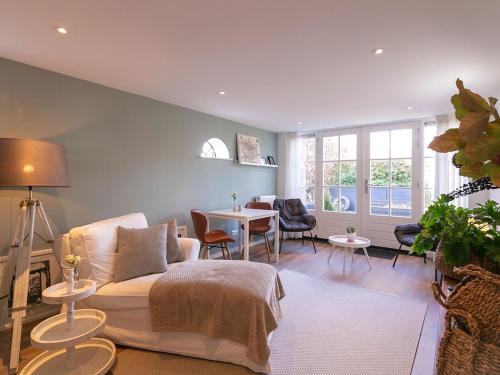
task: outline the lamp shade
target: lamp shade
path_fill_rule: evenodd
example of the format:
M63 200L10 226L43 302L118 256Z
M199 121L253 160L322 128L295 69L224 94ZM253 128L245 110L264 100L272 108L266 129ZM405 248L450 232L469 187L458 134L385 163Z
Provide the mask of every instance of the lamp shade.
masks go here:
M45 141L29 139L0 138L0 186L5 187L70 187L70 182L65 147L61 145Z

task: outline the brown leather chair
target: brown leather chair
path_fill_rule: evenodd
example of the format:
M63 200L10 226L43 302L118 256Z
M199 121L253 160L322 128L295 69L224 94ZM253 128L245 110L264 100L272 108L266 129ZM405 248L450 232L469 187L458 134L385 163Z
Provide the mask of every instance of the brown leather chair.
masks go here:
M260 219L250 221L249 226L249 235L264 235L265 244L269 261L271 261L270 252L270 242L267 236L267 234L271 228L270 222L271 217ZM266 202L249 202L245 204L245 208L254 209L268 210L272 210L271 204ZM245 230L244 225L241 225L242 229Z
M197 239L201 242L200 255L203 259L208 259L209 249L216 247L221 249L224 259L227 259L226 254L229 259L232 259L231 254L226 243L234 241L227 233L221 230L213 230L207 233L208 223L206 216L199 210L194 209L190 211Z

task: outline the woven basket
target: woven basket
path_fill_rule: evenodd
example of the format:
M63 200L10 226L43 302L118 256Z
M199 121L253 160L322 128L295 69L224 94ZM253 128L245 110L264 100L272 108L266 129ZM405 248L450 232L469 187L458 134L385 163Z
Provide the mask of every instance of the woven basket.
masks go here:
M442 242L440 240L436 248L435 257L435 265L436 269L444 275L452 279L460 281L462 278L462 276L453 270L458 266L452 263L448 263L443 259ZM496 274L500 273L499 265L495 262L489 257L485 257L471 256L470 263L471 264L477 265L487 270Z
M433 291L436 301L448 310L445 317L446 324L445 332L440 344L437 365L439 375L458 374L500 374L500 277L477 266L469 265L456 270L457 275L465 276L450 295L446 297L437 283L433 283Z

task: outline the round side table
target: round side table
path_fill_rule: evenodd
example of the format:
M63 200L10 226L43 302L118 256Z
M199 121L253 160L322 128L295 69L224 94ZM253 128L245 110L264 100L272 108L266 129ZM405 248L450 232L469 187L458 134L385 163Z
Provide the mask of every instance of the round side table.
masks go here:
M368 263L370 270L372 269L367 251L367 247L370 246L370 240L366 238L360 237L356 237L356 239L352 241L348 241L346 235L333 235L328 238L329 242L332 246L330 255L328 259L328 263L330 263L330 260L336 247L340 247L344 250L343 271L345 273L346 252L349 250L351 251L351 259L353 259L354 249L362 248L364 251L365 257Z

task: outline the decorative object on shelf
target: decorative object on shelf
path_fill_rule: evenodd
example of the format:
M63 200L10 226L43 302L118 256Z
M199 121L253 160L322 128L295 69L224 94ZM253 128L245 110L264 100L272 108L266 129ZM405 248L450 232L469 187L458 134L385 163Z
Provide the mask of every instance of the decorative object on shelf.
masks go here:
M276 165L276 164L275 160L273 156L268 155L267 158L268 164L271 165Z
M268 163L268 161L266 157L261 157L260 160L260 164L263 165L267 165Z
M29 197L21 201L12 239L10 245L7 262L0 287L0 316L7 316L7 307L11 280L15 276L13 308L11 314L13 322L13 336L12 340L9 367L9 372L17 372L19 357L22 321L26 314L29 280L30 261L35 230L35 221L38 213L46 235L45 241L50 243L54 241L53 233L41 202L33 198L32 187L69 187L70 183L66 155L64 146L53 143L38 140L9 138L0 138L0 187L28 187Z
M75 281L74 270L79 262L75 256L68 256L60 263L64 271L65 281L43 290L43 301L48 304L66 304L66 312L54 316L38 324L31 332L31 342L33 347L46 350L26 365L19 374L23 375L43 373L58 374L76 374L103 375L111 368L115 360L116 350L114 345L111 341L94 337L101 332L106 322L106 314L100 310L90 309L74 310L75 301L83 299L95 293L97 284L92 280L81 280Z
M260 146L260 142L259 138L242 134L237 134L237 139L238 159L240 163L247 163L261 165Z
M202 147L202 151L200 155L201 158L216 159L228 160L232 160L229 155L229 151L225 143L221 139L217 138L211 138L205 142Z
M474 265L469 265L456 270L457 274L464 279L455 288L447 298L438 283L433 283L432 288L435 300L447 310L445 317L446 324L445 331L440 343L437 361L437 371L438 375L455 374L495 374L500 372L500 330L497 319L500 315L500 276L494 274Z
M355 227L349 226L347 227L346 228L346 233L347 241L352 242L356 239L356 231Z
M233 199L233 211L236 212L238 211L237 198L237 192L233 192L232 191L231 196Z
M460 175L476 179L482 179L480 183L469 183L471 192L488 189L496 189L500 184L500 117L496 108L497 98L488 97L488 102L479 95L465 88L461 80L457 79L456 83L459 93L454 95L450 100L455 108L455 116L460 122L459 128L448 129L445 133L434 138L428 148L441 153L456 152L453 156L453 164L460 170ZM458 196L471 194L465 184L460 189L459 195L455 192L450 193L450 201Z
M454 266L460 266L470 263L479 265L494 273L500 273L500 232L496 229L500 224L500 206L497 202L490 200L483 204L471 209L454 206L447 201L447 197L443 195L434 202L423 215L420 223L423 229L416 237L412 250L418 254L423 255L428 250L434 248L435 244L439 241L436 251L436 268L443 274L452 278L460 279L459 275L453 272Z

